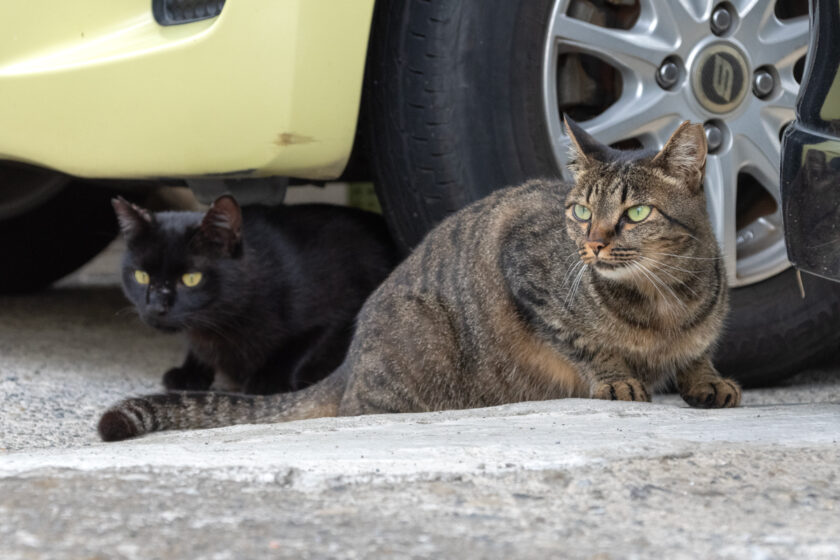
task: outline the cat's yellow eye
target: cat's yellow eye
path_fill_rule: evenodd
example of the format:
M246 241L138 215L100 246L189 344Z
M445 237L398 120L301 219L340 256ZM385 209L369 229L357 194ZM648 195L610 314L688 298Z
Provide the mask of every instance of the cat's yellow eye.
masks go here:
M134 277L137 283L142 285L146 285L150 283L150 278L148 274L144 271L140 270L134 270Z
M579 204L575 204L573 208L573 213L576 218L583 221L587 221L591 218L592 214L591 210L584 206Z
M627 210L627 215L629 219L633 222L640 222L647 218L650 214L652 209L649 205L640 205L631 208Z
M185 286L190 287L194 287L199 284L202 278L202 274L199 272L193 272L191 273L187 273L182 276L182 281Z

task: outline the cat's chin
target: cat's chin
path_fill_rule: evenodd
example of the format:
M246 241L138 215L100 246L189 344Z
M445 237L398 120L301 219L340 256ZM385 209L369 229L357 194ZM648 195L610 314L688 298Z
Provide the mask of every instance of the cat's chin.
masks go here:
M616 281L628 281L634 279L634 272L631 267L624 265L611 265L607 263L595 263L593 267L595 269L596 273L605 278Z
M154 318L148 318L144 317L142 321L149 326L159 331L172 334L183 330L183 326L179 324Z

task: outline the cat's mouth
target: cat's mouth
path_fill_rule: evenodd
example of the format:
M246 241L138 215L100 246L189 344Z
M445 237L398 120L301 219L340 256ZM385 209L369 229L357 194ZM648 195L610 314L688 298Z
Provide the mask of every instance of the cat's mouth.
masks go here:
M142 316L142 320L149 326L165 333L175 333L180 331L183 329L183 325L179 322L167 317L147 316Z
M631 261L627 260L615 261L610 261L600 258L591 263L596 272L602 276L614 280L624 280L632 277L633 273L633 269L630 265Z
M628 267L628 262L612 262L601 259L597 259L593 264L597 268L608 270L615 270Z

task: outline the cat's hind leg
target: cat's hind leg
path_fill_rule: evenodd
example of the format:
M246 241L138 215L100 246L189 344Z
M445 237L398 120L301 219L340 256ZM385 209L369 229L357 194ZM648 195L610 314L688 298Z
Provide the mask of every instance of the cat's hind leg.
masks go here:
M350 368L348 386L340 406L340 415L353 415L383 413L423 412L446 409L458 409L477 406L473 388L463 378L458 333L444 303L435 297L404 294L380 302L375 312L359 323L359 327L345 362Z

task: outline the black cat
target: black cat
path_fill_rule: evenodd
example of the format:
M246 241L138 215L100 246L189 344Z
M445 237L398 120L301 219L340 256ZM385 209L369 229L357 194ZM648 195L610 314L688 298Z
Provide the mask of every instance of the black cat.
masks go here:
M354 209L323 205L241 207L228 195L218 198L206 214L195 212L150 212L120 198L112 201L128 248L123 261L122 278L124 291L144 322L161 331L186 333L190 348L182 366L166 371L162 383L169 390L207 390L218 373L227 374L245 393L267 394L300 389L330 374L343 360L353 333L355 317L368 295L379 285L398 262L398 253L380 216Z

